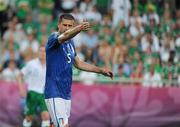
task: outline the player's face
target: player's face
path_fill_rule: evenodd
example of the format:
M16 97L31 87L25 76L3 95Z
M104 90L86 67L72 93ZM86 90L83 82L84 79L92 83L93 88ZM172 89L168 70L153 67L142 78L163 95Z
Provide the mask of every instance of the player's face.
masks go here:
M69 29L73 27L74 27L74 25L75 21L73 20L66 19L62 19L62 20L58 25L59 30L62 34L63 33Z
M45 47L40 47L40 51L39 56L41 60L45 60L46 56L45 51Z

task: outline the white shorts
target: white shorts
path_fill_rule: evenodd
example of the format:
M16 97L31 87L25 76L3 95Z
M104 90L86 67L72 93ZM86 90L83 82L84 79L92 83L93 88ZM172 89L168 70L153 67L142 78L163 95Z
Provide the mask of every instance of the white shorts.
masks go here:
M68 119L70 116L71 104L71 100L67 100L60 98L48 98L50 99L45 99L45 100L49 113L52 120L52 121L56 127L64 127L64 125L68 124Z

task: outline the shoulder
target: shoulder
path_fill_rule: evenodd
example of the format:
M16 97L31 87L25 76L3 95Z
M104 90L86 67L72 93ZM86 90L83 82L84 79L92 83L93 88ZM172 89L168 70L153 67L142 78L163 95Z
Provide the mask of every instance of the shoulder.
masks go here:
M55 38L57 38L59 34L58 32L53 32L53 34L52 32L48 38L48 40Z
M31 63L31 64L35 65L35 64L39 63L39 58L35 58L30 61Z
M74 47L74 40L73 39L69 39L69 43L73 44Z
M57 32L53 32L48 38L48 40L46 44L46 49L49 49L53 47L58 45L58 39L59 33Z
M32 66L37 63L37 59L38 60L36 57L35 59L33 59L27 62L26 66Z

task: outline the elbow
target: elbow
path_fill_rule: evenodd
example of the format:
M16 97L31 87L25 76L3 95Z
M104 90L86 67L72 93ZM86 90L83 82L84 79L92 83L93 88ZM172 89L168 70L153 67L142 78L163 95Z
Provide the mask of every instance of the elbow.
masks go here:
M79 65L80 64L76 63L73 65L78 69L79 69Z
M76 61L74 64L74 66L78 69L80 69L80 61Z

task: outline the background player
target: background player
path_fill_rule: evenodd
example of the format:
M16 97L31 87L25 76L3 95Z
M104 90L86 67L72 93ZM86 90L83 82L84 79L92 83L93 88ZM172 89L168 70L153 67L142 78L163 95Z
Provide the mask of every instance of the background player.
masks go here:
M49 116L46 105L44 101L44 93L43 95L45 80L46 67L45 54L45 50L44 46L41 46L39 52L39 57L34 59L30 61L22 68L20 73L17 78L19 86L20 86L20 92L21 94L25 94L25 88L24 90L22 84L23 80L23 76L28 86L28 92L26 98L25 118L23 121L23 127L31 127L32 123L33 116L36 112L38 107L40 108L41 114L42 123L41 121L41 127L49 127L50 125Z

